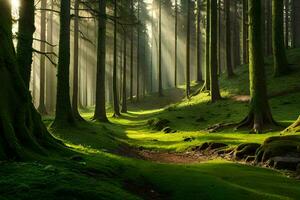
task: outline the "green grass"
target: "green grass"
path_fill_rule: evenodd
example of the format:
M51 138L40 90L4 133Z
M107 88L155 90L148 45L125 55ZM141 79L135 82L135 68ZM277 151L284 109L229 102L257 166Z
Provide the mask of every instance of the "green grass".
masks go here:
M248 109L247 103L233 101L231 96L248 94L247 69L245 65L235 70L237 75L232 81L222 77L220 83L222 90L222 95L225 99L215 104L210 104L207 94L201 94L188 101L184 98L183 88L166 90L163 98L158 99L155 94L149 96L140 104L131 104L129 108L130 112L117 119L109 117L111 124L106 124L90 121L92 110L87 109L82 113L88 123L81 123L74 127L54 132L54 136L62 140L74 151L74 155L82 157L82 161L74 161L67 157L54 156L34 162L23 163L9 162L0 162L0 199L39 199L43 200L58 199L151 199L151 195L158 194L163 199L275 199L299 199L300 193L300 182L279 171L240 164L223 160L216 160L194 164L161 164L124 157L113 154L123 143L137 147L141 147L163 151L184 151L194 146L210 141L217 141L233 145L237 145L244 142L255 142L262 143L267 137L281 135L280 131L263 134L249 134L247 130L235 132L231 129L227 129L219 133L208 133L204 130L211 125L222 122L238 122L246 116ZM272 98L270 102L275 119L286 126L294 121L299 115L300 101L300 93L291 93L280 97ZM271 93L281 92L299 85L300 72L299 67L295 67L293 73L287 76L274 79L272 75L271 58L266 58L268 74L268 87ZM154 118L163 118L171 120L170 127L178 132L172 134L166 134L160 131L154 131L147 125L147 121ZM300 64L300 49L288 51L290 63ZM54 118L50 116L44 119L45 123L49 125ZM194 138L193 142L183 142L186 137ZM198 89L200 85L194 85L193 90Z

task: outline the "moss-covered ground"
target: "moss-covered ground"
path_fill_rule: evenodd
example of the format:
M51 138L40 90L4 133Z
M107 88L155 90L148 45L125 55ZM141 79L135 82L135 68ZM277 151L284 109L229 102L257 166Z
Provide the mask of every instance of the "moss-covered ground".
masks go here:
M37 161L24 163L8 162L0 162L0 199L88 199L216 199L300 199L300 182L280 171L237 163L220 159L190 164L164 164L126 157L116 154L124 144L134 147L159 151L183 152L194 146L210 141L216 141L235 146L244 142L252 142L261 143L270 136L287 135L282 130L298 118L300 109L300 90L296 90L300 85L299 79L300 75L300 49L288 51L290 63L294 64L292 73L286 76L278 78L272 78L272 58L266 58L266 65L268 77L270 102L274 118L284 127L261 134L249 134L249 130L241 130L235 131L231 127L216 133L209 133L205 128L218 123L238 122L246 116L248 109L248 103L244 101L248 96L247 66L240 66L236 71L236 77L230 80L221 77L220 83L224 99L218 103L210 104L208 94L203 92L187 101L184 97L184 92L182 88L166 90L163 98L157 98L155 94L147 96L142 102L128 105L130 112L119 118L110 118L111 123L105 124L91 121L92 111L85 110L82 114L88 122L63 130L52 132L54 136L65 142L74 152L74 157L64 157L51 155L47 158L42 158ZM154 130L147 124L148 120L157 118L166 119L170 121L169 127L177 132L170 133ZM49 116L44 118L45 124L51 124L53 117ZM195 91L201 86L194 83L193 90Z

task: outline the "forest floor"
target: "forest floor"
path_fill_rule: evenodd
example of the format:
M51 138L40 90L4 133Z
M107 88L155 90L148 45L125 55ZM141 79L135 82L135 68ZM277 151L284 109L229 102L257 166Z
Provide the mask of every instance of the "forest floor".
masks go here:
M222 123L238 122L246 116L248 109L249 91L247 66L241 66L236 70L236 75L231 81L222 76L220 82L222 93L224 99L214 104L209 103L209 97L207 93L202 93L193 97L189 100L184 98L184 88L166 90L164 97L158 99L156 94L146 96L141 103L130 104L128 113L119 118L109 118L111 123L107 124L91 121L92 109L83 111L82 115L87 121L76 126L53 132L54 136L60 139L75 152L73 157L64 157L53 155L48 158L33 162L20 163L12 162L0 162L0 200L5 199L62 199L66 200L73 199L83 200L104 199L233 199L300 199L300 181L294 177L293 172L276 170L235 161L212 154L204 154L192 150L205 142L218 142L233 147L245 142L262 143L269 137L287 135L281 131L299 117L300 100L299 80L300 74L300 49L288 51L290 63L294 64L293 72L286 76L278 78L272 78L272 58L266 58L267 78L271 106L274 117L283 127L278 129L268 131L263 134L249 134L248 130L235 131L231 128L212 133L206 129L212 125ZM157 126L153 126L153 121L164 121L164 130L158 130ZM45 124L50 124L53 120L53 116L44 117ZM197 91L202 84L193 84L193 91Z

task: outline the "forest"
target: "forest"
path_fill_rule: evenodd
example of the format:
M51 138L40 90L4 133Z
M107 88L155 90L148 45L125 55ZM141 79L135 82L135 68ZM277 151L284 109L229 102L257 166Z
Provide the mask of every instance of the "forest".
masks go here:
M0 0L0 102L0 200L64 200L141 199L150 200L176 199L226 200L300 199L300 0Z

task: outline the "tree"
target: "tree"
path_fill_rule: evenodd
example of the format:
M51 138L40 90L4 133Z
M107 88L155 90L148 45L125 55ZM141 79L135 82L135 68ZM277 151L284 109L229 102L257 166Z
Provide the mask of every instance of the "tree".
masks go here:
M131 42L130 47L130 99L132 103L133 101L133 73L134 75L133 71L134 61L133 62L134 54L134 28L135 27L131 26L130 31L130 44ZM134 0L131 0L131 15L134 16ZM132 20L133 22L133 18L132 16Z
M99 0L99 5L98 26L98 42L97 59L96 92L96 103L95 108L94 119L103 122L108 122L106 111L105 84L106 62L106 21L104 17L102 17L106 15L106 0Z
M251 96L250 104L250 108L248 116L241 122L237 128L246 127L251 127L253 132L258 133L262 132L265 127L269 125L274 125L276 124L273 119L268 101L267 93L267 89L265 77L263 46L261 26L261 2L256 0L248 0L249 12L249 67L250 89L250 98Z
M124 53L123 60L123 76L122 93L123 93L122 98L122 107L121 112L123 113L127 113L127 39L126 30L124 30L124 39L123 37L124 42L124 46L123 55Z
M209 57L210 79L210 81L211 101L214 102L220 99L221 99L221 95L220 95L218 79L217 52L217 0L211 0L210 3L210 29L209 52L210 56Z
M196 44L197 52L197 81L200 82L202 81L202 76L201 59L201 29L200 25L201 21L201 9L200 4L201 0L197 0L197 18L196 22L197 26L196 37L197 46Z
M225 10L226 26L225 24L226 32L226 52L225 50L226 56L226 62L227 74L228 78L230 78L234 76L232 64L231 46L231 19L230 19L231 12L230 8L231 6L230 0L225 0Z
M159 0L159 56L158 61L159 59L158 68L158 93L161 98L163 96L162 81L162 0Z
M287 73L289 71L287 57L285 52L284 35L284 22L283 18L284 8L283 0L273 0L272 11L272 28L273 38L272 36L273 41L273 45L274 65L274 75L276 76L280 76Z
M187 13L187 23L186 44L186 97L189 98L190 94L190 33L191 25L190 27L191 22L190 15L191 9L190 0L187 1L188 6Z
M29 88L31 72L32 56L33 48L32 50L33 39L33 35L35 31L34 20L34 13L35 7L34 2L35 1L32 0L28 1L21 1L19 12L18 36L17 51L17 57L18 67L20 68L19 71L25 84L26 88ZM31 24L30 26L28 25Z
M79 48L78 42L79 44L79 0L75 0L74 7L75 11L74 18L74 54L73 73L73 90L72 105L72 109L74 117L78 120L82 121L83 119L80 115L78 109L78 91L79 85L78 87L79 81L79 77L78 73L79 69L79 52L78 54L79 49L78 46Z
M243 41L242 39L243 59L243 64L247 64L249 62L248 49L248 0L243 0L242 4L243 9L241 10L243 11L242 18L242 33Z
M209 63L210 57L209 47L210 39L210 0L206 0L206 49L205 54L206 60L205 77L205 81L203 89L208 90L210 90L210 61Z
M37 155L48 155L48 150L55 149L61 149L62 147L61 143L50 135L42 121L40 116L35 109L31 101L31 96L26 82L28 77L22 75L13 44L11 10L11 5L9 1L0 1L0 75L0 80L2 80L4 84L0 88L0 93L7 95L3 95L0 101L0 131L1 135L0 154L0 160L20 160L35 159ZM32 9L34 5L34 0L21 2L20 12L27 15L20 15L20 21L25 22L25 19L33 19L33 20L27 22L34 28L34 18L34 9ZM21 59L28 61L30 55L29 53ZM30 34L21 32L20 35L26 34L29 38ZM30 38L34 38L32 34Z
M139 23L137 27L137 68L136 75L137 73L136 77L137 81L136 79L136 98L137 102L139 101L140 91L140 32L141 32L140 28L141 24L140 23L140 0L138 0L137 11L137 18Z
M174 61L174 83L176 89L177 87L177 81L178 77L177 79L178 62L177 58L178 54L178 0L175 0L175 48L174 52L175 56Z
M114 117L118 117L121 116L119 105L118 91L117 86L117 0L114 0L114 42L113 46L114 44L113 50L114 48L113 63L113 99L114 113Z
M52 127L56 128L60 128L65 127L69 125L71 126L75 124L75 120L71 106L70 97L69 77L70 65L70 0L61 0L60 21L60 28L59 51L59 58L57 70L57 94L55 118L54 123L53 121Z

